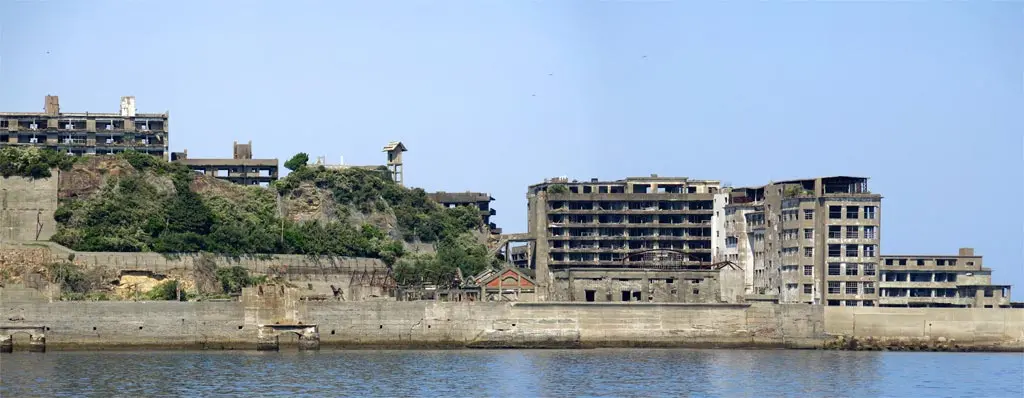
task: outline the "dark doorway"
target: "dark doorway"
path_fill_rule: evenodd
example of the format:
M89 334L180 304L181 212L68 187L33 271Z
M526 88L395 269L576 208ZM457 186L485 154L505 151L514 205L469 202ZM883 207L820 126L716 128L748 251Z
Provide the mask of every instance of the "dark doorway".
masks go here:
M627 290L623 290L622 292L621 290L621 301L626 302L630 301L631 292Z
M632 292L633 301L640 301L642 300L640 291L636 291Z
M585 298L587 302L593 302L595 301L595 297L596 291L594 290L585 290Z

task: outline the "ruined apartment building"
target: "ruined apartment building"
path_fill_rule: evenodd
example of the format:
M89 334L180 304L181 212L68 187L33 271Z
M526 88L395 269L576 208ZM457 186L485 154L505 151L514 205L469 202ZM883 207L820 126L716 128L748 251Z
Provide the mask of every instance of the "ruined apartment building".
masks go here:
M67 113L61 112L58 97L47 95L45 99L44 112L0 112L0 146L33 146L51 149L76 156L119 153L129 149L167 159L168 143L169 113L137 113L134 96L121 97L120 111L116 113L103 113L81 112Z
M251 140L246 144L240 144L236 141L233 146L233 158L195 159L188 158L187 149L182 152L175 152L171 154L171 161L185 165L190 169L198 173L211 176L237 184L244 185L266 185L278 179L278 159L253 159L252 144Z
M739 290L722 286L723 270L712 265L712 237L716 233L712 222L716 195L721 195L719 181L652 176L614 181L579 182L561 178L530 186L528 191L529 231L534 240L532 260L542 300L559 301L687 302L696 303L721 302L742 291L742 274L735 276L734 284Z
M879 287L879 305L886 307L947 307L978 308L1010 308L1010 286L992 284L992 270L983 266L982 257L975 255L973 248L960 248L958 255L888 255L882 256Z
M491 222L490 217L496 215L496 210L490 207L490 203L496 199L486 193L472 192L461 192L453 193L440 191L433 193L428 193L427 196L431 199L445 207L450 208L458 206L471 206L479 209L484 225L487 225L492 234L501 234L501 229L497 227L495 223Z
M723 216L716 219L716 227L723 233L715 235L716 257L735 262L744 270L744 290L752 297L787 303L808 303L849 306L875 306L878 300L878 276L881 196L868 191L867 178L838 176L776 182L760 187L730 189L728 194L720 197Z

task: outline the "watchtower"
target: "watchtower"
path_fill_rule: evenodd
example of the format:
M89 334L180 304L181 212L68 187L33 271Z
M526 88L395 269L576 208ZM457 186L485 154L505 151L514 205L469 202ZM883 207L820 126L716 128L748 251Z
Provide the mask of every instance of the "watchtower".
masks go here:
M393 180L400 185L404 186L403 171L402 152L407 151L406 147L399 141L395 141L387 144L382 150L387 153L387 163L386 165L390 172Z

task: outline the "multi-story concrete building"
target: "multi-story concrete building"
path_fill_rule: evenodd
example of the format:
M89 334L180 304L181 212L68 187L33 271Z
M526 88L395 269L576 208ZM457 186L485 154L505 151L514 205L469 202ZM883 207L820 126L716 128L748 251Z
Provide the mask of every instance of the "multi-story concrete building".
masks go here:
M0 112L0 146L34 146L52 149L77 156L85 155L112 154L132 150L166 158L169 145L168 135L169 113L136 113L135 98L131 96L122 97L120 111L116 113L61 112L58 97L48 95L45 99L44 112Z
M497 227L495 223L491 222L490 217L496 215L496 210L490 207L490 202L496 200L487 193L471 192L464 192L452 193L440 191L441 192L427 193L428 197L446 207L467 206L472 206L478 208L484 224L487 225L492 234L501 234L501 229Z
M719 181L652 176L614 181L570 181L565 178L553 179L529 187L528 196L529 217L528 222L533 253L532 260L536 273L540 299L574 301L721 302L724 297L734 294L734 290L722 287L722 265L712 265L712 238L716 233L713 221L716 195L721 195Z
M745 272L744 282L748 294L770 297L780 302L793 303L799 302L851 306L875 306L878 296L878 269L881 210L881 196L870 192L867 187L867 178L841 176L774 182L763 187L730 189L724 207L722 225L725 234L716 246L716 259L735 261Z
M982 257L975 255L973 248L960 248L958 255L890 255L882 256L881 270L879 286L880 290L879 305L889 307L958 307L991 308L1010 307L1010 286L992 284L992 270L983 266Z
M187 149L182 152L175 152L171 154L171 161L185 165L193 171L242 185L266 185L278 179L278 159L252 159L252 144L250 140L247 144L240 144L236 141L233 145L233 158L229 159L218 158L210 159L194 159L188 158Z

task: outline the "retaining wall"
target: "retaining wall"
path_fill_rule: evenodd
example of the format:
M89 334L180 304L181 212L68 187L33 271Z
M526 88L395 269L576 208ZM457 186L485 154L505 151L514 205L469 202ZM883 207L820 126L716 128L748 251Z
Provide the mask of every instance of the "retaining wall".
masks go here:
M54 171L54 177L39 179L31 179L20 177L0 178L0 240L7 241L45 241L50 239L56 230L56 221L52 218L57 207L58 179Z
M830 335L887 340L951 340L968 345L994 345L1020 348L1024 348L1024 309L1001 308L901 308L865 307L824 307L826 331Z

